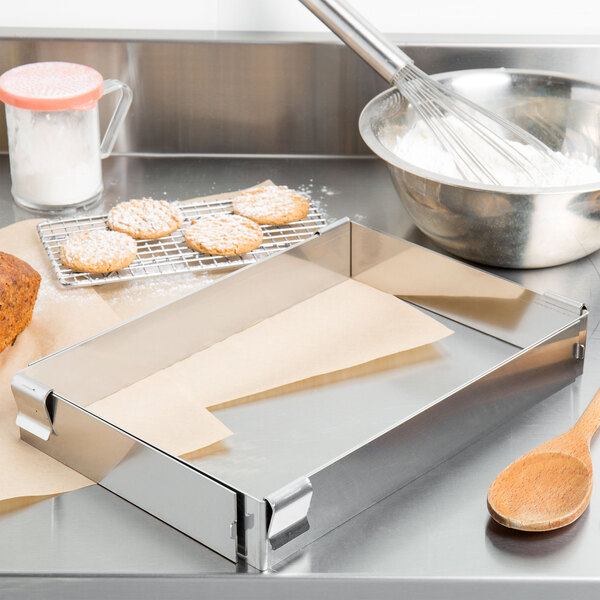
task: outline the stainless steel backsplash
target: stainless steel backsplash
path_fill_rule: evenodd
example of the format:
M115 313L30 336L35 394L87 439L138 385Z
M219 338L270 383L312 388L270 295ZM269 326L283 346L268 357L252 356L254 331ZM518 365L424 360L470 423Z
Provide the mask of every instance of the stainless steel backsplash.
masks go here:
M386 87L385 83L349 50L327 35L292 35L285 36L253 34L221 35L213 39L188 39L180 33L172 35L173 39L143 40L138 33L120 34L121 39L103 39L96 31L92 36L80 31L80 39L39 38L29 35L9 38L6 31L0 31L0 72L27 62L54 60L79 62L95 67L107 78L118 78L128 83L134 91L134 101L116 148L118 152L166 153L303 154L348 155L369 153L357 130L358 115L368 100ZM434 37L425 41L396 36L396 40L421 68L430 73L478 67L514 67L560 71L600 80L600 46L596 40L500 38ZM0 123L0 150L7 151L6 129L3 111ZM104 122L111 109L111 99L100 103Z

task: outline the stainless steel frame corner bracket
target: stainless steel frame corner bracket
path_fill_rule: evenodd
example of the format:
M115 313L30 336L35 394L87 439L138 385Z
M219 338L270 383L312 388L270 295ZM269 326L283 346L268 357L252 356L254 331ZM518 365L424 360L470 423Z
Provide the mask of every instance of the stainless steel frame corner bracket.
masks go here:
M301 534L309 530L308 512L313 492L312 484L308 478L304 477L297 480L270 495L266 499L272 511L268 529L268 538L272 549L276 550Z
M583 370L583 363L585 356L587 333L587 320L588 310L585 304L574 299L566 297L551 291L545 291L543 296L558 308L582 317L581 325L577 341L573 345L573 357L579 364L578 370L580 374Z
M587 308L585 304L579 301L547 290L543 295L555 304L577 315L582 315L587 312Z
M18 409L16 421L17 426L43 440L47 441L53 432L52 413L52 389L20 372L15 375L11 383L13 393Z

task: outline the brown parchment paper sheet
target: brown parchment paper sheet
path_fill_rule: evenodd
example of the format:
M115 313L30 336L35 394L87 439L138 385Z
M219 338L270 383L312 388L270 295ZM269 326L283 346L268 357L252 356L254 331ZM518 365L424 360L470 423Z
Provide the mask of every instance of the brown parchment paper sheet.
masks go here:
M386 292L406 298L430 298L434 297L449 298L473 298L479 301L488 299L497 300L516 300L524 294L524 289L514 282L496 277L490 277L487 273L454 260L441 261L435 254L417 246L407 246L391 257L360 273L356 278Z
M291 308L110 396L87 408L132 433L176 455L188 455L226 438L231 433L207 408L327 373L346 369L430 343L449 335L451 331L395 297L354 281L348 281ZM14 373L35 360L212 282L216 276L190 274L88 288L66 289L57 282L36 230L37 220L18 222L0 231L0 249L24 259L42 274L42 282L32 321L12 346L0 354L0 513L46 497L87 486L93 482L20 440L16 424L16 407L9 384ZM204 198L209 199L233 197L236 192ZM231 377L231 364L235 365L236 377Z
M12 498L24 498L23 502L27 503L39 496L43 497L90 485L91 481L20 440L18 429L15 424L17 412L10 385L13 375L28 364L54 351L83 339L119 322L118 316L97 294L93 289L67 290L57 282L35 228L38 221L30 220L14 224L0 231L0 250L16 255L30 264L43 276L32 321L25 331L20 334L12 347L8 347L0 355L0 502ZM19 507L19 502L11 502L11 508Z
M129 423L135 423L135 416L143 407L146 395L142 390L164 390L169 398L169 386L178 386L191 394L193 406L213 407L245 397L332 372L336 372L435 342L451 334L450 330L410 305L388 294L353 280L347 280L179 362L106 398L89 405L87 409L125 429L124 417ZM163 432L162 440L143 438L165 448L175 443L170 432ZM144 404L146 411L162 410ZM181 410L190 410L183 401ZM161 403L160 398L155 394L156 402Z
M92 288L66 288L58 283L47 255L39 238L36 227L40 220L32 219L19 222L0 230L0 250L15 255L27 262L40 273L42 280L31 323L18 337L14 344L0 353L0 513L17 508L40 499L93 484L90 480L20 440L16 422L17 410L10 386L12 376L32 362L169 301L180 295L193 291L210 283L215 277L199 276L191 273L171 278L158 278ZM159 406L156 417L145 410L138 414L134 424L130 423L126 414L121 418L130 431L162 440L160 433L164 428L178 432L177 441L170 450L175 454L188 452L223 439L232 433L204 407L195 407L183 422L174 411ZM239 192L231 192L188 201L221 199L234 196ZM178 398L191 401L184 389Z

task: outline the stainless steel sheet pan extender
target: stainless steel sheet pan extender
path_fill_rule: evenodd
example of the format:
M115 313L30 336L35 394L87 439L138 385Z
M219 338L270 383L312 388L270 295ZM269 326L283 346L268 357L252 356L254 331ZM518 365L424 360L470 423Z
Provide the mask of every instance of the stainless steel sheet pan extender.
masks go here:
M580 303L550 293L539 294L415 245L343 219L304 242L226 276L207 287L30 365L14 377L13 390L18 407L18 423L24 440L233 561L265 570L298 552L309 554L311 542L437 465L507 419L574 380L582 372L588 310ZM172 456L85 410L87 405L326 289L351 277L402 297L452 329L454 334L429 347L413 350L398 368L333 384L216 410L215 415L236 433L226 440L227 450L185 460Z

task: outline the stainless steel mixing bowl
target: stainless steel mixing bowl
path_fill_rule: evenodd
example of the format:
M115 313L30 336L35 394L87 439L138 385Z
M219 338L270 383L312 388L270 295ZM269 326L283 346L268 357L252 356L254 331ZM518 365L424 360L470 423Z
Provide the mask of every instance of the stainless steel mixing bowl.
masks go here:
M371 100L363 110L359 122L361 135L369 147L387 163L398 195L418 228L449 252L470 260L490 265L517 268L538 268L565 263L587 255L600 248L600 183L558 188L518 188L469 183L427 171L400 158L391 151L398 136L404 136L418 117L412 108L395 89L389 89ZM600 85L561 74L507 69L479 69L438 74L434 77L465 96L511 120L530 132L554 149L569 155L590 157L596 166L600 168Z

